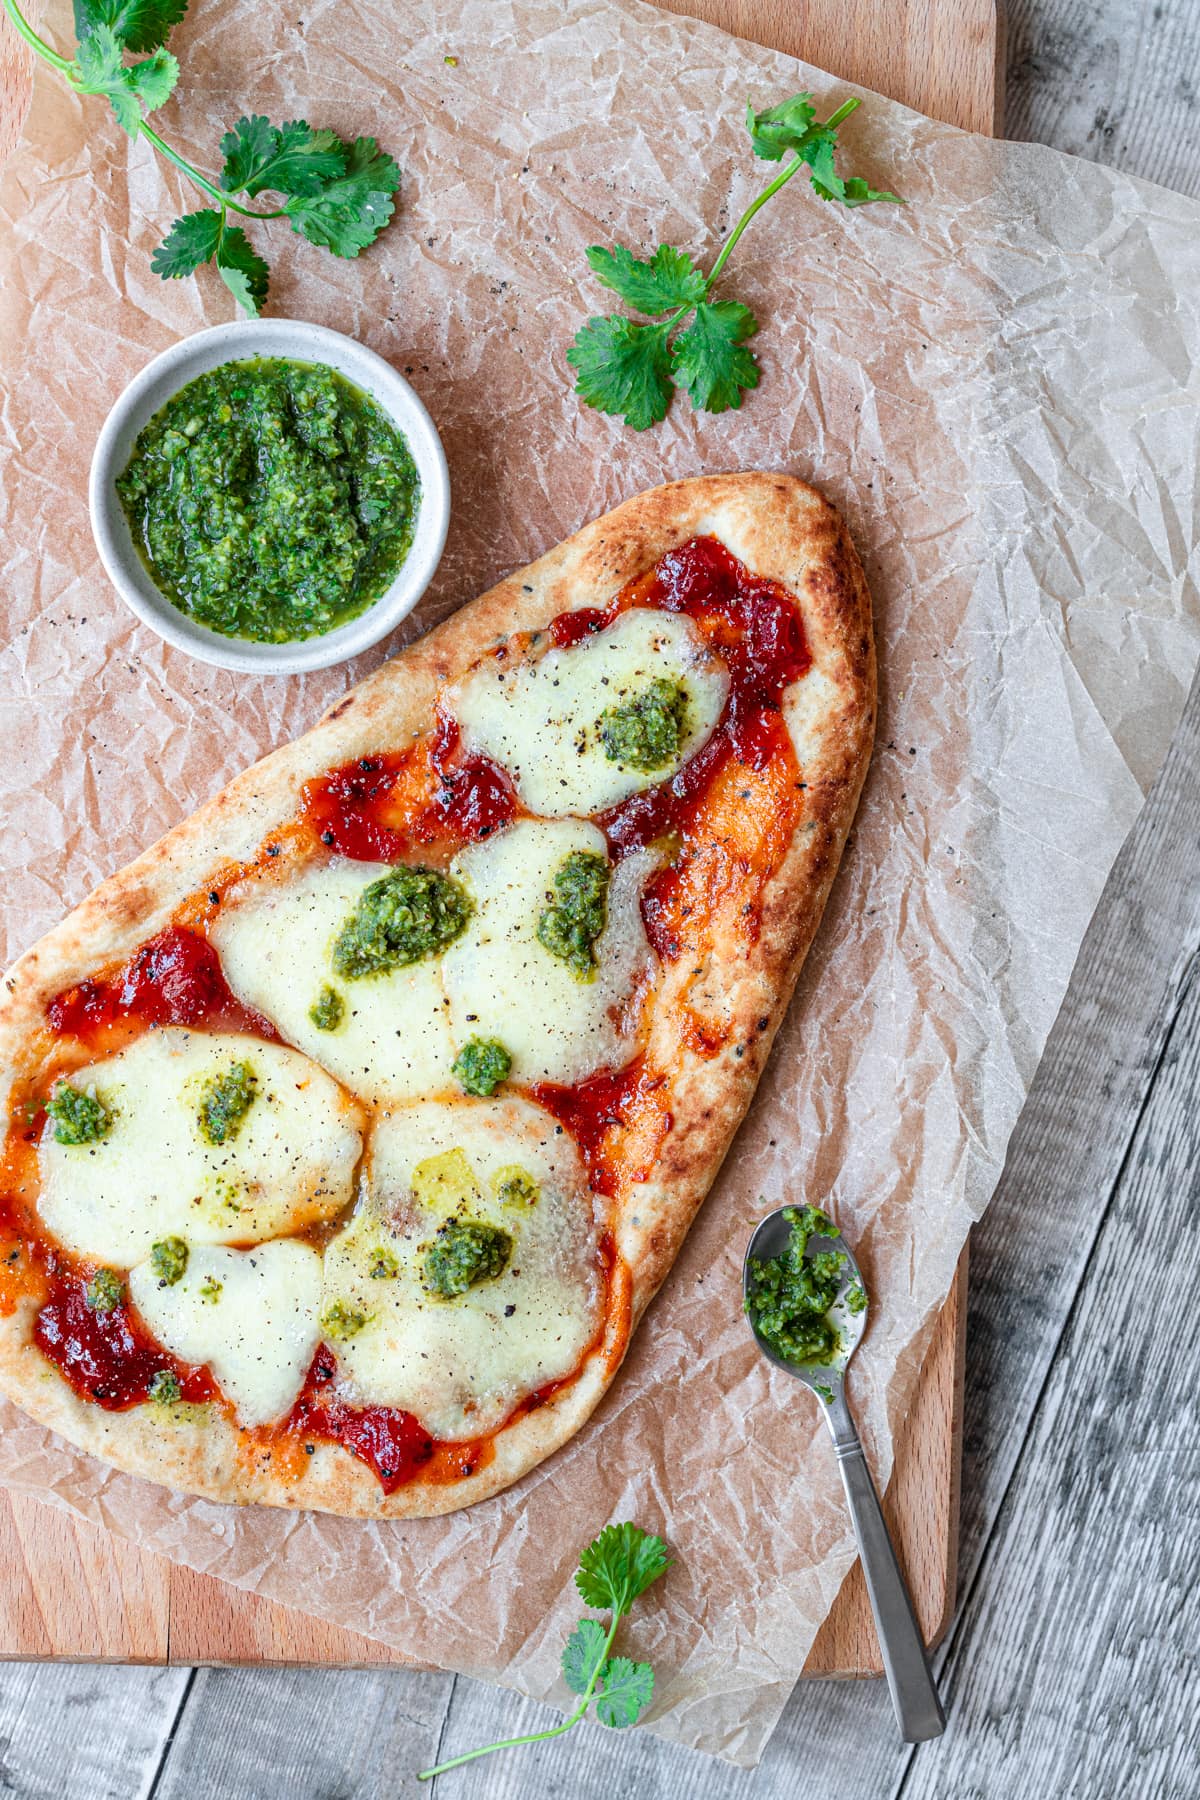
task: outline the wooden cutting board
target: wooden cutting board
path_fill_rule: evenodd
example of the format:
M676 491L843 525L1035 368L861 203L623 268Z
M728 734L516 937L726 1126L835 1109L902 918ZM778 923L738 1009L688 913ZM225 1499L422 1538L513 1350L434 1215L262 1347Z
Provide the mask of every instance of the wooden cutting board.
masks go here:
M366 1665L410 1660L383 1645L185 1569L26 1496L0 1494L0 1658L131 1661L136 1662ZM995 0L664 0L670 10L711 22L770 47L778 48L958 126L992 135L1000 129L1002 36ZM926 1639L934 1643L950 1621L955 1592L966 1276L966 1251L938 1321L914 1406L898 1437L895 1470L885 1503ZM880 1673L879 1653L860 1568L856 1563L815 1643L804 1671L809 1676L862 1676ZM28 68L10 37L0 37L0 160L15 140L28 101Z

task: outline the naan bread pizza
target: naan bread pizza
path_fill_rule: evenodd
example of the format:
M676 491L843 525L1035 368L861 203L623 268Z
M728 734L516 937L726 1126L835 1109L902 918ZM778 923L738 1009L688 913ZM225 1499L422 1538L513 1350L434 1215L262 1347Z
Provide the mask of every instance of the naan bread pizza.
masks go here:
M504 1489L573 1436L615 1377L637 1322L665 1276L749 1103L837 869L869 759L876 697L869 594L844 524L817 492L785 474L747 473L683 481L637 496L495 587L344 696L311 732L266 758L95 892L9 971L0 1010L6 1140L0 1194L0 1387L30 1414L112 1465L214 1499L387 1517L436 1515Z

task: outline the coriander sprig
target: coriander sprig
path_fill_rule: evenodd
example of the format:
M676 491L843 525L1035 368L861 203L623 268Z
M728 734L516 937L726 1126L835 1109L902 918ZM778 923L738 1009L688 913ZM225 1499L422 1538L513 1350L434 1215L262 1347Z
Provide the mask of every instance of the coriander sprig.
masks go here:
M630 1611L634 1601L671 1566L664 1540L629 1523L606 1526L582 1554L574 1582L587 1605L611 1613L607 1627L593 1618L582 1618L568 1639L560 1664L566 1684L580 1699L577 1708L557 1726L479 1747L421 1772L417 1779L426 1780L489 1753L558 1737L582 1721L594 1699L596 1714L603 1724L618 1729L634 1724L653 1698L654 1676L650 1665L610 1654L620 1619Z
M792 152L793 160L754 200L728 234L707 276L686 252L661 244L650 261L638 260L626 246L589 247L586 258L602 285L618 294L629 307L657 322L638 324L623 315L592 317L578 333L566 358L577 372L576 393L597 410L623 417L635 430L645 429L665 418L676 384L685 390L696 409L717 413L741 406L743 393L758 386L760 366L745 342L759 329L751 309L735 301L709 298L734 248L755 214L804 166L819 197L852 208L879 201L903 204L894 193L872 189L862 177L839 177L834 163L838 128L862 102L850 98L825 121L817 121L811 93L801 93L760 113L748 104L746 123L756 157L778 162Z
M119 125L132 138L143 137L215 205L179 217L153 253L151 268L165 279L185 277L211 261L244 310L256 316L267 300L269 269L240 226L229 223L229 213L257 221L287 217L294 232L341 257L354 257L374 240L391 218L401 172L371 136L344 143L332 129L315 130L299 119L275 128L262 116L242 117L220 140L224 162L217 183L210 180L160 136L147 120L170 96L179 78L179 61L165 46L169 33L185 14L189 0L73 0L77 43L73 60L59 55L28 25L15 0L0 0L0 4L23 40L77 92L108 98ZM246 206L236 195L254 199L266 191L282 197L283 205L263 209Z

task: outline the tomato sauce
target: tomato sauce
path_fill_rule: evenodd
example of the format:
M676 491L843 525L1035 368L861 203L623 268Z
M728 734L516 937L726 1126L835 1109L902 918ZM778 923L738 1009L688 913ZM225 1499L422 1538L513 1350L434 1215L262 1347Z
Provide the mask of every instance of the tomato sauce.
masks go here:
M448 858L467 843L482 839L514 818L520 807L509 776L485 755L463 752L457 722L440 715L434 732L402 754L362 758L308 784L304 796L304 814L323 846L355 860L393 862L432 851Z
M582 608L558 615L551 623L547 630L553 647L561 649L570 648L612 623L621 609L620 598L609 609Z
M483 839L512 821L520 807L514 786L506 772L482 753L463 753L458 724L450 717L440 716L429 756L440 782L431 806L417 825L454 840L454 848Z
M323 1343L314 1355L303 1389L281 1431L300 1440L323 1440L337 1443L371 1468L386 1495L421 1475L427 1480L451 1480L467 1478L490 1461L493 1453L490 1437L467 1442L453 1443L433 1440L415 1416L402 1410L377 1406L354 1408L327 1391L338 1373L336 1355Z
M699 537L664 556L649 577L643 577L627 591L630 603L688 615L729 670L730 686L723 715L707 744L670 780L620 803L598 819L613 849L620 855L673 833L683 835L693 821L697 802L731 760L760 772L778 755L795 760L781 710L783 690L806 673L812 663L799 613L785 588L752 575L717 539Z
M260 1014L238 1002L226 983L215 948L201 934L174 924L143 945L123 968L107 979L89 979L53 997L46 1011L50 1027L57 1036L72 1036L89 1043L119 1021L132 1020L147 1026L201 1026L210 1031L246 1032L277 1042L276 1029Z
M303 803L305 816L322 843L333 852L358 860L392 862L402 859L406 846L405 835L384 822L380 812L411 757L407 754L366 757L338 768L305 786Z
M605 607L578 609L551 620L546 634L557 649L581 643L633 605L686 614L727 667L730 687L723 714L710 740L673 778L610 809L598 820L616 857L651 843L667 845L672 859L646 886L642 911L651 944L663 962L704 952L704 932L719 906L735 906L742 931L752 935L761 889L789 843L804 787L781 711L783 691L812 664L798 611L785 589L752 575L717 539L699 537L670 552ZM439 711L435 729L402 752L362 757L306 784L293 835L301 845L361 861L444 860L523 814L509 775L486 756L464 750L456 721ZM220 1399L209 1372L183 1366L157 1347L127 1304L98 1314L86 1302L87 1268L37 1240L33 1205L17 1196L36 1191L36 1142L45 1119L34 1100L22 1123L14 1113L0 1186L0 1235L18 1264L14 1291L36 1292L42 1301L33 1330L37 1344L78 1393L111 1410L140 1404L160 1370L172 1371L186 1400ZM85 981L55 996L46 1012L51 1031L64 1046L113 1048L131 1030L177 1025L279 1038L269 1022L234 998L203 930L205 910L223 897L216 891L186 902L170 925L113 974ZM337 1356L322 1344L287 1421L244 1438L307 1451L317 1440L337 1443L371 1468L386 1494L414 1479L453 1481L472 1475L495 1454L491 1436L461 1443L435 1442L411 1413L382 1407L353 1408L333 1392ZM540 1083L530 1093L575 1137L595 1191L609 1196L649 1177L672 1123L667 1079L638 1058L624 1069L569 1087ZM688 1047L710 1057L723 1047L719 1029L689 1012L683 1029ZM605 1262L610 1312L629 1282L608 1241ZM549 1402L574 1376L522 1401L513 1418ZM618 1360L624 1339L610 1317L604 1339Z
M49 1296L37 1314L33 1339L76 1392L108 1410L124 1410L148 1400L154 1377L166 1370L178 1380L182 1399L191 1402L209 1401L217 1396L216 1386L207 1370L184 1365L161 1349L143 1328L135 1313L124 1303L106 1312L95 1311L86 1300L86 1279L75 1271L49 1270Z
M572 1087L542 1081L531 1088L532 1097L566 1127L580 1149L594 1191L611 1197L624 1181L645 1181L649 1176L655 1154L671 1127L671 1116L666 1107L666 1076L646 1069L640 1056L621 1070L602 1073Z

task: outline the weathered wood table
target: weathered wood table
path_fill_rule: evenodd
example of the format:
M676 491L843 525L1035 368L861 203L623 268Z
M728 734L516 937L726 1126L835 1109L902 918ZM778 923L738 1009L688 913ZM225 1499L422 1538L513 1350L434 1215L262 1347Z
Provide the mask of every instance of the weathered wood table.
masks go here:
M984 1800L1030 1795L1192 1800L1200 1790L1200 1713L1195 1680L1200 1462L1195 1424L1200 1352L1194 1321L1200 1253L1200 691L1193 695L1163 774L1114 872L1013 1144L1001 1190L973 1239L958 1615L938 1659L952 1719L946 1739L913 1752L897 1746L882 1684L807 1684L798 1689L760 1769L750 1776L641 1736L584 1726L565 1741L455 1773L455 1800L550 1794L689 1800L874 1800L874 1796ZM412 1770L488 1738L551 1722L549 1712L458 1677L400 1671L203 1670L0 1664L0 1789L28 1800L216 1800L379 1800L410 1790ZM1144 8L1124 0L1011 0L1009 17L1007 130L1107 162L1200 194L1200 0ZM1140 1304L1148 1266L1158 1303L1149 1332Z

